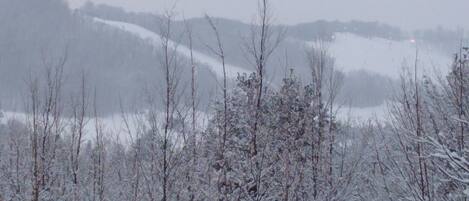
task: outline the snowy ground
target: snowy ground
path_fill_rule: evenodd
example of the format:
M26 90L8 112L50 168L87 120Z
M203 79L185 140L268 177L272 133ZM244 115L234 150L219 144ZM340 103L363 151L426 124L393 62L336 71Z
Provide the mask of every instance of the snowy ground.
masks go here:
M98 118L98 123L102 130L105 134L113 133L119 135L113 136L107 135L107 137L114 138L120 135L119 140L124 140L125 142L129 138L128 134L128 130L123 120L121 115L113 115L106 117L102 118ZM0 118L0 123L4 124L11 120L15 120L20 122L25 123L30 121L30 116L24 113L16 112L8 112L3 112L3 118ZM96 123L95 119L90 118L86 120L85 131L85 140L93 140L95 135ZM135 130L137 126L133 123L129 123L130 130ZM65 119L61 122L65 125L70 124L71 119Z
M121 114L112 115L98 118L98 124L107 138L128 144L135 136L135 132L142 129L142 126L148 126L144 115L128 114L125 115L128 125L124 120L124 116ZM360 108L352 107L346 107L342 106L338 111L337 116L340 121L355 123L362 123L369 120L374 120L385 121L387 117L387 104L383 104L383 105L375 107ZM16 120L24 123L29 121L28 117L25 113L13 112L0 112L4 115L0 119L0 123L4 124L9 120ZM96 127L96 119L92 118L86 119L85 132L85 140L94 140ZM202 112L198 112L199 120L197 123L200 128L205 128L208 122L209 116ZM62 123L65 125L69 125L71 123L71 119L65 118Z
M123 30L131 33L145 40L152 41L153 45L157 46L161 45L161 36L149 30L137 25L118 21L114 21L106 20L98 18L94 18L95 22L101 23ZM193 55L197 62L209 66L211 71L215 73L219 77L223 77L223 71L221 62L213 57L204 54L197 51L193 51ZM249 71L237 66L226 64L226 72L228 77L235 78L238 73L249 73ZM188 58L190 58L191 53L189 48L180 44L170 41L170 46L176 49L178 53Z
M346 122L355 123L362 123L369 120L373 121L377 120L382 122L387 120L388 118L388 108L386 103L383 104L375 107L366 107L362 108L356 107L344 107L343 105L337 113L337 118L342 121Z
M100 128L106 138L110 140L117 141L122 142L120 143L128 144L135 139L136 133L137 131L141 131L144 127L148 128L149 125L145 118L145 114L128 114L124 115L120 114L110 115L111 116L100 117L97 119L93 118L89 118L85 120L85 124L84 133L85 131L84 140L87 141L94 141L96 133L96 124ZM0 111L3 116L4 117L0 116L0 124L6 124L10 120L14 120L25 123L29 121L30 116L24 113L16 112ZM208 116L203 112L198 112L198 123L197 121L198 128L202 129L206 127L208 123ZM62 124L66 127L71 124L72 119L64 118L63 117ZM163 114L160 114L159 118L160 118L159 122L163 122L164 118Z

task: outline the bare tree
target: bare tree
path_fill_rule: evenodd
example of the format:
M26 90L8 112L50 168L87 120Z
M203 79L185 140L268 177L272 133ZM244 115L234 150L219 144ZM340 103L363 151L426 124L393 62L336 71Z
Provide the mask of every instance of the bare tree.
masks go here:
M268 189L264 189L265 172L266 168L265 166L266 158L264 151L265 147L259 149L259 142L258 141L261 134L259 130L262 123L262 116L263 98L265 86L265 75L269 59L272 54L283 39L284 31L280 31L276 32L272 26L272 20L269 0L260 0L258 3L259 7L257 20L252 26L250 36L245 41L245 46L247 54L256 71L255 76L255 84L256 88L255 97L252 104L252 116L250 122L249 159L249 163L251 167L252 174L253 179L246 185L245 193L249 195L250 199L259 201L265 199L266 195L263 193Z
M427 158L428 150L422 140L428 136L425 126L425 119L428 113L422 100L425 96L422 93L421 81L418 72L418 49L416 49L416 57L412 68L413 73L407 72L402 77L400 93L393 101L391 105L391 113L393 130L396 135L399 148L402 153L404 161L399 164L394 159L400 176L406 185L406 193L415 198L421 200L433 200L433 190L434 186L431 180L431 171L433 168Z
M453 64L452 71L448 81L451 86L451 93L454 97L454 103L458 111L458 119L464 120L466 117L465 111L468 109L464 107L467 100L466 96L467 86L466 87L468 79L466 75L467 73L467 69L469 58L469 48L461 47L459 53L455 57ZM458 142L459 148L460 153L464 149L465 145L465 129L468 125L463 121L459 121L459 138Z
M32 192L31 201L37 201L41 200L41 194L49 194L52 189L53 172L52 168L55 166L57 142L62 132L61 114L62 112L61 97L61 93L63 81L63 70L67 60L67 51L56 63L49 63L43 55L43 65L46 67L45 82L43 86L37 78L30 78L29 87L29 96L30 100L28 109L31 115L30 120L30 132L32 164ZM41 87L45 87L43 92Z
M169 175L169 164L168 160L169 156L169 151L170 129L171 123L173 116L172 117L173 110L173 105L174 92L175 88L171 74L171 65L172 59L170 53L170 48L169 39L171 32L171 20L172 20L169 16L166 20L165 29L162 36L162 45L164 57L165 78L166 82L165 107L165 117L164 128L163 145L162 149L163 153L163 165L162 169L163 173L162 189L163 189L162 201L167 201L169 183L168 179Z
M330 188L332 188L334 183L334 174L333 170L334 162L334 153L335 141L337 130L336 119L336 115L338 110L336 99L339 93L343 83L343 77L341 73L336 70L334 63L334 59L331 57L329 62L326 77L327 75L326 82L326 93L327 95L326 106L328 109L328 113L329 117L328 121L329 129L328 127L329 145L329 151L328 155L329 159L328 163L329 167L328 174L328 183Z
M85 134L85 127L87 123L88 97L87 90L85 73L83 71L81 78L80 82L81 82L79 95L72 97L72 102L71 107L72 111L71 134L71 140L72 146L70 146L70 155L71 167L73 190L73 200L80 201L80 185L79 178L80 159L81 147L83 142L83 138Z
M197 107L196 103L197 97L197 82L196 78L197 74L197 67L194 59L193 50L193 32L191 27L189 23L185 20L185 31L186 31L189 43L190 56L191 72L191 96L190 100L191 110L191 131L190 142L184 144L192 152L191 156L191 160L190 169L188 173L188 192L190 192L189 199L191 201L196 200L197 188L197 183L195 183L196 176L195 175L197 170L198 158L197 142L198 138L197 121Z
M284 31L275 32L272 26L272 20L269 0L259 0L258 21L252 25L250 38L246 39L246 49L248 54L251 58L255 67L257 79L257 92L255 106L254 122L252 126L251 153L252 156L257 155L257 135L262 103L262 98L263 94L266 68L269 59L282 40L284 35Z
M214 49L208 46L212 53L216 55L220 60L222 64L223 74L223 86L222 90L223 94L223 122L221 140L220 145L220 149L218 154L219 159L219 163L221 166L221 170L222 172L218 179L217 189L218 189L219 196L222 196L222 198L217 198L220 200L227 200L228 196L225 187L227 183L227 161L225 158L225 152L228 134L228 108L227 85L227 79L225 61L225 55L222 41L219 32L215 23L210 16L206 15L205 17L215 35L217 43L217 47L218 48Z
M174 188L178 180L176 173L180 167L181 152L180 149L184 143L179 140L185 136L185 115L181 114L180 102L183 92L180 85L182 67L183 63L177 52L178 42L174 42L170 39L174 36L173 26L174 14L172 11L167 11L160 25L160 48L159 52L160 60L160 66L163 72L163 80L162 104L163 108L162 119L159 118L160 114L156 106L149 111L148 120L152 141L150 149L152 153L150 165L150 174L144 174L144 178L152 183L147 182L148 193L150 200L154 200L161 195L161 201L170 200L180 195ZM160 186L154 186L158 182ZM154 99L149 102L155 102ZM161 192L155 192L156 190Z
M327 69L331 67L331 61L324 46L317 48L313 48L308 52L307 56L307 60L311 70L312 74L312 80L314 91L313 105L312 106L313 114L317 116L317 120L313 122L311 135L311 159L313 171L313 197L317 198L319 191L319 179L321 168L319 167L324 139L325 132L326 120L325 122L326 114L324 108L323 85L325 81L326 77L326 73Z
M92 176L93 180L92 189L93 194L92 195L92 201L104 201L105 199L105 155L106 151L105 148L105 144L103 130L103 124L99 118L97 106L97 91L95 88L93 99L94 128L95 136L95 150L92 156L92 171L93 169Z

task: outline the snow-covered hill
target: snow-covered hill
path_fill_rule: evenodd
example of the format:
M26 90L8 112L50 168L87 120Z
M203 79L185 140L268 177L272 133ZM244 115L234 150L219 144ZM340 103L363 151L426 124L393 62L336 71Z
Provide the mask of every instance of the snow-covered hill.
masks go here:
M434 69L444 72L448 71L451 58L429 45L413 40L398 41L379 38L367 38L348 33L342 34L336 34L333 42L327 44L329 50L336 60L336 66L341 70L347 72L358 70L365 70L396 78L401 74L403 65L414 66L416 51L418 48L418 63L421 70L426 73L433 73ZM315 42L306 42L307 45L315 45Z
M416 54L418 49L418 63L420 67L420 73L432 74L435 69L444 73L448 70L451 62L451 58L438 50L433 48L429 45L412 40L405 40L399 41L380 38L367 38L349 33L335 34L334 41L325 44L336 60L336 65L341 71L348 72L360 70L365 70L394 78L398 78L403 70L403 66L413 66ZM158 46L161 44L161 37L156 33L135 24L117 21L106 20L98 18L93 18L97 23L101 23L133 34ZM349 118L365 120L376 116L380 119L384 117L386 105L364 108L344 108L339 115L342 119ZM221 62L216 58L194 50L193 55L199 63L207 65L219 78L223 75ZM227 65L227 73L229 77L233 78L239 73L250 72L240 67L233 65ZM190 57L190 51L188 47L171 41L170 45L176 48L179 53L186 57ZM299 41L309 46L318 44L314 42Z
M117 21L106 20L98 18L93 18L96 22L105 24L131 33L145 40L151 41L155 46L159 46L161 43L161 36L156 33L137 25L129 23ZM211 71L215 73L217 76L221 77L223 76L222 63L215 58L199 52L194 50L193 55L197 62L209 66ZM236 77L238 73L248 73L249 71L237 66L226 64L226 70L227 76L232 78ZM170 46L176 49L178 53L188 58L190 58L191 53L189 48L180 44L175 43L174 41L170 41Z
M336 60L336 66L341 70L345 72L360 70L365 70L396 78L401 74L403 66L413 66L418 48L418 60L421 71L432 74L435 69L445 73L448 69L451 62L451 58L430 45L422 43L411 39L399 41L381 38L367 38L349 33L337 33L334 37L333 41L327 44L329 50ZM145 40L149 40L155 45L159 45L161 37L156 33L135 24L118 21L105 20L100 18L94 18L96 22L105 24L131 33ZM208 66L218 76L222 76L221 62L216 58L197 51L193 51L197 61ZM227 73L229 77L235 77L238 72L250 72L244 68L233 65L227 65ZM177 50L182 56L190 57L190 52L189 48L181 44L177 44ZM303 41L308 46L315 45L317 42ZM176 47L176 43L171 42L172 47Z

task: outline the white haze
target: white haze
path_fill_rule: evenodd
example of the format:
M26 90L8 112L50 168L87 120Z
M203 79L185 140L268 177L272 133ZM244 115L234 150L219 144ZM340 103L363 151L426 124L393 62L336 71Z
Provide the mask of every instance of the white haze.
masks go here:
M275 22L285 24L294 24L313 21L322 19L347 21L352 20L377 21L401 27L405 29L411 30L419 28L429 28L439 26L450 28L460 27L469 28L467 21L469 14L466 9L469 8L469 1L465 0L273 0L273 11L276 17ZM154 12L159 13L174 6L181 15L188 17L201 17L205 12L214 16L240 20L246 22L251 22L256 11L257 7L257 1L249 0L89 0L95 3L101 3L125 8L126 10L135 11ZM68 0L73 8L81 6L87 0Z

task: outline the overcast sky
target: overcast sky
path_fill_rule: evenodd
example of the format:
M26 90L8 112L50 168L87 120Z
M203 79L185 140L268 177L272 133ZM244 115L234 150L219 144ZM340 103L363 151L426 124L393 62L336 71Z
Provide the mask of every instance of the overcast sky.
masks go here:
M469 0L272 0L276 21L277 23L288 24L293 24L314 21L319 19L348 21L349 20L380 21L408 29L435 27L439 25L450 28L459 27L469 28ZM135 11L158 12L171 7L176 1L176 7L179 12L187 17L197 17L201 16L205 13L215 16L241 20L248 23L252 20L257 8L257 0L89 0L96 3L105 3L111 5L123 7L127 10ZM76 7L87 0L67 0L71 2L72 7Z

